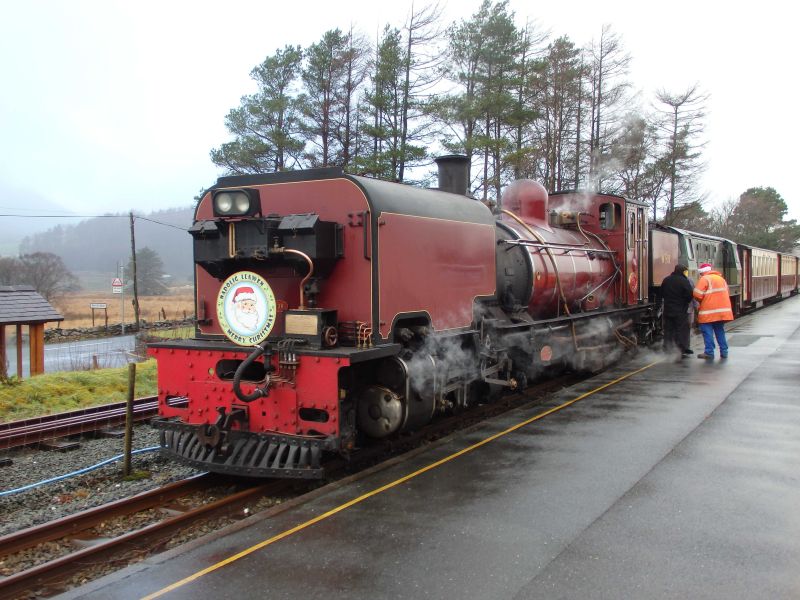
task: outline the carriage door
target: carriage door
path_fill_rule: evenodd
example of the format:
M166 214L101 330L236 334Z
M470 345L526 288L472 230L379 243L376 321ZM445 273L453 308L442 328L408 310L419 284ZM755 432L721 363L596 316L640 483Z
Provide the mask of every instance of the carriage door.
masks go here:
M647 213L644 207L640 206L636 208L637 226L637 239L636 243L639 266L639 282L638 299L641 303L647 299L647 287L649 279L648 268L648 250L649 246L648 241L648 234L649 230L648 226Z
M641 297L641 260L642 256L641 249L640 221L639 212L636 206L628 205L627 210L627 228L626 232L627 242L627 304L637 304Z
M741 301L749 303L751 300L751 265L752 267L751 258L751 253L749 249L744 249L743 247L741 258L742 274Z

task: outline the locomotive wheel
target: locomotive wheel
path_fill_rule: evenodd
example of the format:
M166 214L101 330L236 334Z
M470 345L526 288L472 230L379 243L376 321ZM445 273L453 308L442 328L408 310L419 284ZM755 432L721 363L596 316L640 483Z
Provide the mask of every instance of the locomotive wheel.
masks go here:
M521 391L525 390L528 386L528 377L524 371L517 371L513 373L513 378L517 381L516 391Z

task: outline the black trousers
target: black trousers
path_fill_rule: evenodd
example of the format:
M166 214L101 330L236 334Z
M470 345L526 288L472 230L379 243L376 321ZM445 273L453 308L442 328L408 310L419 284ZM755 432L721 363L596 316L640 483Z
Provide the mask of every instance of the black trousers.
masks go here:
M690 349L689 342L690 329L688 319L688 313L684 312L677 315L664 315L664 350L669 351L676 349L679 351L687 351Z

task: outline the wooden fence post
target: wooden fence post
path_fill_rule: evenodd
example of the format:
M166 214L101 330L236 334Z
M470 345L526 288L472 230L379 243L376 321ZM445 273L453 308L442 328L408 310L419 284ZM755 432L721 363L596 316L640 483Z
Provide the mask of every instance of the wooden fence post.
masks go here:
M132 451L133 403L135 387L136 363L131 362L128 366L128 392L126 408L126 417L124 447L124 458L123 475L127 477L131 474L131 455Z

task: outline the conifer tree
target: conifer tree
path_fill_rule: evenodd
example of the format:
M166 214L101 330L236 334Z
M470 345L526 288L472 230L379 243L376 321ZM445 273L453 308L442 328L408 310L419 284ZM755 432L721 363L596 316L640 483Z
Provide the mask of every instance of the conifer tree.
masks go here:
M302 60L302 52L299 46L287 46L269 57L251 71L250 76L258 83L258 93L242 97L240 106L231 110L225 120L226 126L235 137L233 141L224 143L210 152L211 160L232 174L257 173L290 170L301 166L301 159L304 143L300 136L300 118L298 101L295 90Z
M339 117L342 111L341 102L341 89L347 73L345 57L349 39L337 28L324 33L319 42L313 44L305 50L305 63L302 73L302 79L305 89L303 107L305 137L308 144L305 155L310 167L323 167L331 165L342 165L342 147L339 132Z

